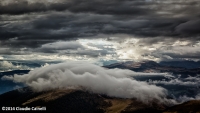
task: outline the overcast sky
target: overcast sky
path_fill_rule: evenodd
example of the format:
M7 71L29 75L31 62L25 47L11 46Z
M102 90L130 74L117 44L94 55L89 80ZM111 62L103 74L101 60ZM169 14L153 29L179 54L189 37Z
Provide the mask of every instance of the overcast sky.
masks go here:
M127 60L136 61L151 60L155 61L182 60L199 60L200 52L200 0L0 0L0 60L33 60L50 61L85 60L90 62L111 61L122 61Z

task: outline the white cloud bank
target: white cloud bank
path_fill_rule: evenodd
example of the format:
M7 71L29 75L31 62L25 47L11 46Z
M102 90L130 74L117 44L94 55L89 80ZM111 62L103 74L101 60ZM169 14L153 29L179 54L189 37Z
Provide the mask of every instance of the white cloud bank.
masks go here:
M166 99L167 91L163 88L153 85L149 85L149 84L145 82L141 82L134 80L131 76L137 75L137 74L141 75L141 73L137 73L129 70L115 69L106 69L102 67L92 64L90 64L82 62L67 62L65 63L55 64L41 68L39 68L29 72L28 74L20 75L9 76L5 76L1 79L8 80L12 80L15 82L20 82L25 84L31 87L36 91L40 91L49 90L57 88L78 87L83 87L87 90L96 93L105 94L109 96L119 97L124 98L137 98L137 99L147 103L151 101L158 100L164 103L168 102L172 102L170 100Z

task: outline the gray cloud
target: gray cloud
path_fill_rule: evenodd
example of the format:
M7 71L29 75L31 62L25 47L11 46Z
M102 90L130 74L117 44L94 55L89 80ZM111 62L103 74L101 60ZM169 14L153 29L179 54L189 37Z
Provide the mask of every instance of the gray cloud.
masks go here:
M32 50L29 51L31 51L40 53L55 54L70 56L75 57L81 57L83 56L89 58L97 58L103 56L105 56L111 54L117 54L113 51L115 50L111 47L112 48L108 48L104 47L107 45L101 45L87 44L85 45L80 43L80 41L57 41L59 42L50 43L42 45L42 46Z
M60 42L49 43L47 44L42 45L39 49L39 51L46 52L44 51L49 51L64 50L76 50L80 48L84 48L83 49L85 48L78 42L73 41L65 42L60 41Z

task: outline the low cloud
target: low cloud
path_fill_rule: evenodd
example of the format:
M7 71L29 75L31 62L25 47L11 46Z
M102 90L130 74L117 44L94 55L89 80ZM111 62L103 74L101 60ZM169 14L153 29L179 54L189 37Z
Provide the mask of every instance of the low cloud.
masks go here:
M149 80L149 83L153 84L157 84L170 85L175 85L179 86L177 85L186 86L198 86L199 82L187 81L183 81L179 79L175 79L168 81L163 81L165 80L161 81L159 80L157 81L153 81Z
M148 81L146 77L146 79L144 79L144 75L143 78L139 78L140 80L147 80L147 83L152 84L157 86L161 86L166 89L168 90L168 94L178 103L182 103L191 100L200 100L200 90L199 92L200 85L199 87L200 81L200 77L199 75L195 76L189 76L185 78L180 75L173 75L173 77L155 78L151 77Z
M181 103L192 100L200 100L200 94L198 94L194 97L189 97L185 95L184 96L180 96L180 97L176 99L179 103Z
M67 62L65 63L56 64L40 68L39 68L29 72L30 73L22 75L6 76L2 77L3 80L12 80L15 82L23 83L28 86L32 87L35 91L42 91L54 89L59 88L78 87L82 87L89 91L96 93L105 94L109 96L125 98L136 98L139 100L147 103L156 100L158 100L165 103L168 102L172 102L166 98L167 94L167 91L163 88L153 85L149 85L149 84L145 82L141 82L137 81L130 76L141 75L142 75L142 73L137 73L129 70L113 69L106 69L102 67L95 65L82 62ZM146 74L144 73L143 73L144 76Z
M6 61L0 61L0 71L5 71L18 70L30 70L31 68L27 66L18 64L13 64L12 62Z

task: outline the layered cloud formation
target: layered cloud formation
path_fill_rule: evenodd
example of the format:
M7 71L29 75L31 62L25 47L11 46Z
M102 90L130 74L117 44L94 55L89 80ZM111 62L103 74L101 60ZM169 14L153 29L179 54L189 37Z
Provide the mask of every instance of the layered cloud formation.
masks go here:
M57 59L61 61L64 60L99 60L103 59L110 60L114 59L121 60L152 60L156 61L165 60L199 60L199 53L200 47L199 43L200 39L199 35L200 27L199 8L200 2L197 0L181 0L177 1L167 0L113 0L109 1L105 0L43 0L14 0L0 0L0 58L5 60L8 59L14 59L19 60L23 59L40 60L50 60ZM84 40L93 42L87 43L83 45ZM97 42L102 42L102 39L104 44Z
M139 82L132 78L132 76L139 75L154 75L152 72L151 74L145 73L137 73L129 70L113 69L106 69L96 65L80 62L66 62L68 63L64 63L56 64L52 65L41 68L39 68L29 72L28 74L20 75L9 76L5 76L1 79L8 80L12 80L15 82L23 83L28 86L32 87L35 91L42 91L54 89L58 88L81 87L89 91L96 93L104 94L109 96L125 98L135 98L139 100L147 103L152 101L159 100L159 102L167 103L172 102L166 98L167 94L166 90L160 87L154 85L150 85L145 82ZM162 73L160 73L161 77L167 74ZM155 75L159 75L159 73L155 74Z

